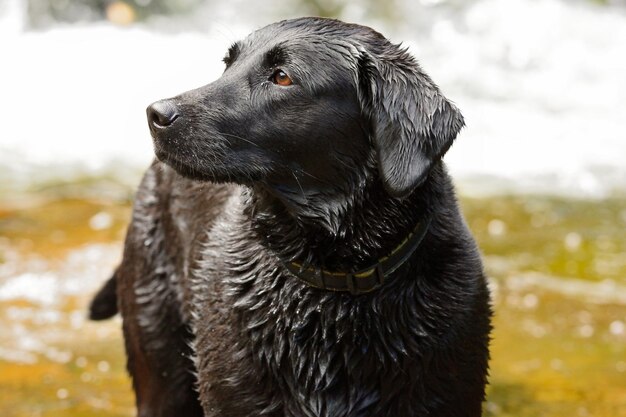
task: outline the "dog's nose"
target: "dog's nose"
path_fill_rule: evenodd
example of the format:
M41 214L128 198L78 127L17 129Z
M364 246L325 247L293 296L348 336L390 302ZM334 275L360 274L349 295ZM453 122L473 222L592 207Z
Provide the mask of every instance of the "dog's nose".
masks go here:
M160 100L147 107L147 116L150 127L167 127L173 124L174 122L179 116L177 108L171 100Z

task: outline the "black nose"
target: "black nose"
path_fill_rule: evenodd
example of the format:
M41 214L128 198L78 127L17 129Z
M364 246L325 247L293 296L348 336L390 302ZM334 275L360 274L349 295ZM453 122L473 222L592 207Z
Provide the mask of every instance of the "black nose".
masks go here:
M161 100L150 105L147 109L147 116L150 127L167 127L174 123L174 122L179 116L177 108L171 100Z

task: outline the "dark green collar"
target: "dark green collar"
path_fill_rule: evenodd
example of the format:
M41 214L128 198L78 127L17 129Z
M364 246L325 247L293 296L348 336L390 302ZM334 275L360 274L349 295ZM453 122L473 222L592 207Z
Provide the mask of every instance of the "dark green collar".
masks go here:
M370 292L380 287L388 277L408 260L418 247L426 234L431 222L431 218L427 218L416 225L413 231L388 255L380 259L375 264L363 269L352 272L338 272L328 271L320 267L306 267L296 262L284 262L285 267L295 276L310 286L321 289L335 291L343 291L358 294Z

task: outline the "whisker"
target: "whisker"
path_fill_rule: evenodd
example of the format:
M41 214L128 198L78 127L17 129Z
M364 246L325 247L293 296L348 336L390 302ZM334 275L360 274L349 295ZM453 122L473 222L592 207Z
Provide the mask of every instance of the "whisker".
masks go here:
M240 136L232 134L230 134L218 131L217 133L226 137L230 137L238 139L246 142L254 146L259 147L261 147L259 145L255 143L250 140Z
M300 172L322 183L329 184L333 185L332 181L326 180L324 180L306 171L301 168L299 168L299 172Z
M298 178L295 172L291 172L294 177L299 187L305 202L309 203L308 202L308 199Z

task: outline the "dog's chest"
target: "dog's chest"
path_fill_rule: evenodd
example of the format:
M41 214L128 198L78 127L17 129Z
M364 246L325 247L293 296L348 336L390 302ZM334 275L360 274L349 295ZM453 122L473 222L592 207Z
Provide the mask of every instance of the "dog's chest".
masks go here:
M406 381L417 376L419 369L409 369L424 352L417 349L426 333L416 318L416 310L396 308L392 313L403 315L387 320L381 318L390 312L388 303L376 304L374 299L311 289L284 271L277 258L260 244L240 213L240 203L234 199L227 207L223 218L217 221L192 277L193 305L202 307L194 312L194 331L196 335L196 363L201 387L207 387L201 394L204 403L230 404L230 399L246 397L237 404L238 411L267 409L269 415L292 416L309 416L366 415L379 401L383 391L396 383L406 387L413 386ZM409 326L398 332L394 320ZM386 398L394 398L388 392ZM277 415L271 411L280 409Z

